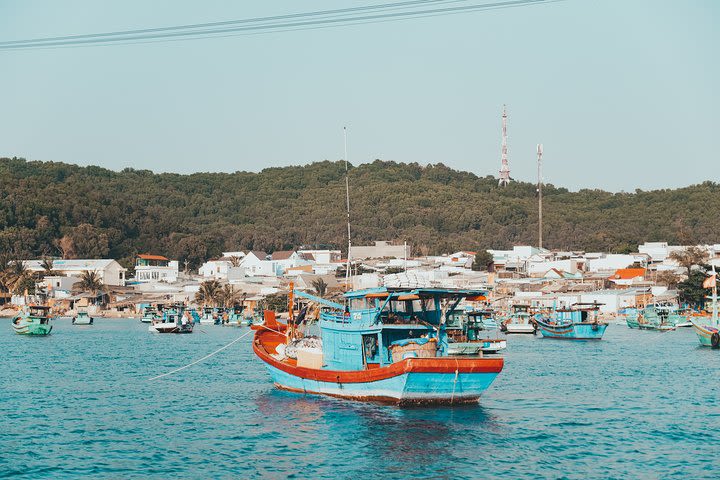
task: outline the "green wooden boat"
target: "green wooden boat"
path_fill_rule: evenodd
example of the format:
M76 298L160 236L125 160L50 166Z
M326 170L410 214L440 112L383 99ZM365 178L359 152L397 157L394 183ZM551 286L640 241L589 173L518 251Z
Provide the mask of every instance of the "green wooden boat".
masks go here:
M30 306L21 312L12 319L12 324L16 334L27 335L46 335L50 334L52 327L49 315L50 307L44 306Z

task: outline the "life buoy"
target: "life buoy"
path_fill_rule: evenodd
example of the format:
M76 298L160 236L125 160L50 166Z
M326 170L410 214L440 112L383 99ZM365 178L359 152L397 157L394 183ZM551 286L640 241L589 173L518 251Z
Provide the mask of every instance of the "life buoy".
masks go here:
M717 331L711 335L711 347L715 349L720 348L720 335Z

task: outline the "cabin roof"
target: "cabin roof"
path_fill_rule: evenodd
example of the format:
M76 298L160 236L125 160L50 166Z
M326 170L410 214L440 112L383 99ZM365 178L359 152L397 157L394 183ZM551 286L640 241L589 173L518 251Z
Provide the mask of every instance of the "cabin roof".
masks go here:
M369 295L386 293L390 296L394 298L407 295L416 295L422 297L430 297L434 296L449 297L455 297L482 296L487 294L487 290L475 290L448 288L394 288L381 287L347 292L343 295L347 298L361 298Z
M291 250L287 250L289 251L276 251L271 254L271 259L274 260L285 260L290 258L295 252Z
M622 279L627 280L635 278L644 276L646 272L645 268L626 268L622 269L618 269L612 277L614 279Z
M160 255L146 254L140 254L136 257L140 258L138 259L149 260L169 261L169 259L165 257Z

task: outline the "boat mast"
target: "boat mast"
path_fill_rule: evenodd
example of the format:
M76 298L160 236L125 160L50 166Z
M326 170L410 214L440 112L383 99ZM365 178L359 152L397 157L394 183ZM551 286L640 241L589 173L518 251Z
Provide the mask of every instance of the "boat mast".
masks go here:
M351 271L351 240L350 217L350 207L349 188L348 167L347 144L347 128L343 126L344 142L345 175L346 197L347 230L348 248L347 260L346 279L346 285L348 289L351 289L352 272Z
M541 173L543 148L542 144L538 144L537 147L538 186L537 188L538 192L539 224L539 248L542 249L543 245L543 228L542 224L543 220L542 197L542 173Z
M713 264L713 280L712 297L713 305L712 318L712 322L713 326L718 326L718 319L717 296L717 281L716 272Z

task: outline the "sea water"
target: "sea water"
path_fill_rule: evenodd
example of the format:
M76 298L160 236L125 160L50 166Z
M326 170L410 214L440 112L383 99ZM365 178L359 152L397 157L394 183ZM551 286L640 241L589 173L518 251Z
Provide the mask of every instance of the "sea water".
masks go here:
M150 382L151 377L175 369L212 352L248 331L247 327L200 326L190 335L153 335L136 319L97 319L93 326L74 326L66 319L58 320L50 337L15 336L8 319L2 319L0 330L0 476L22 478L410 478L719 478L720 474L720 352L700 347L690 328L667 333L643 332L612 324L602 341L575 342L527 336L509 336L504 370L475 407L403 408L282 392L275 389L262 363L252 354L250 335L205 361L173 375Z

